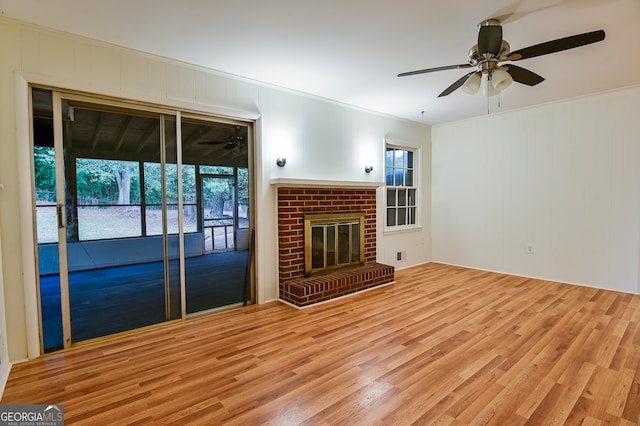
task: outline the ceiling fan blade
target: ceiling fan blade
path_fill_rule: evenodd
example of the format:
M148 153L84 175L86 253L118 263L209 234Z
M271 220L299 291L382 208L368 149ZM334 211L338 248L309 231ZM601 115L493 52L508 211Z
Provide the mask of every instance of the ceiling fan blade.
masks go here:
M513 61L535 57L570 49L586 45L604 40L605 36L604 29L591 32L585 33L550 41L525 48L512 52L508 55L507 60Z
M487 25L481 25L478 34L478 51L482 57L487 53L489 53L495 57L500 53L502 42L502 29L501 25L489 24Z
M434 72L455 69L460 69L474 67L470 64L460 64L458 65L454 65L437 67L419 70L401 73L396 76L401 77L413 75Z
M515 81L526 85L533 86L538 84L545 80L544 78L537 74L524 68L515 65L509 64L503 66Z
M476 70L465 75L456 81L441 93L437 96L440 97L446 96L448 95L463 85L467 80L470 77L476 73Z

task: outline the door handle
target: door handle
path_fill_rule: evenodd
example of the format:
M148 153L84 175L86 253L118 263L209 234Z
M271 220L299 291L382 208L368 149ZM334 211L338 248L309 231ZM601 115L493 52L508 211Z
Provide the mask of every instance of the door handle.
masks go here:
M56 209L57 213L58 228L64 228L64 226L62 214L63 210L63 206L62 204L58 204Z

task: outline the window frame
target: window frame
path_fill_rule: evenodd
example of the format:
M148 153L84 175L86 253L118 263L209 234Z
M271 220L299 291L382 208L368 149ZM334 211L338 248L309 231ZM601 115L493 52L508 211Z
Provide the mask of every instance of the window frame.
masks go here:
M384 232L389 233L420 229L422 227L421 218L422 214L420 182L422 173L420 160L422 147L418 144L402 141L385 139L383 162L384 169L383 173L384 181L383 191L384 227ZM408 151L413 153L413 180L411 186L405 185L398 186L394 185L387 185L387 174L386 153L388 149ZM415 194L414 203L405 207L414 207L414 212L415 220L413 224L393 225L388 225L388 213L389 209L393 208L397 215L398 210L403 206L398 206L396 201L395 206L388 206L388 190L391 189L413 189Z

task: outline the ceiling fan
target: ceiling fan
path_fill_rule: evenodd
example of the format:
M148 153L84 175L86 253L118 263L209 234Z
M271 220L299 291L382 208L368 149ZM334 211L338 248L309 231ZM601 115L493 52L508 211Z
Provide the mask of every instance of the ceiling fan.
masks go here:
M210 140L198 141L198 144L205 145L224 145L224 149L230 150L240 146L246 142L246 139L243 133L243 126L236 126L235 134L225 139L221 140Z
M482 85L485 96L491 96L495 95L515 81L529 86L534 86L542 82L544 78L537 74L524 68L511 64L500 64L504 62L512 62L562 51L586 45L604 40L606 32L599 30L575 35L542 43L511 52L509 43L502 38L502 27L499 19L489 19L479 24L478 39L477 44L470 49L468 55L468 63L430 68L397 74L400 77L453 69L477 68L460 78L438 95L438 97L446 96L461 87L467 93L476 94Z

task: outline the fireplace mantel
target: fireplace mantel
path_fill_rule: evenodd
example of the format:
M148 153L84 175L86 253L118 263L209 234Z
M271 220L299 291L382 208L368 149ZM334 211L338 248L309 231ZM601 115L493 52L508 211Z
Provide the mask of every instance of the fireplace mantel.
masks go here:
M312 188L377 188L385 185L385 183L380 181L346 181L326 180L304 179L280 178L275 178L270 180L270 184L279 187L289 187Z

